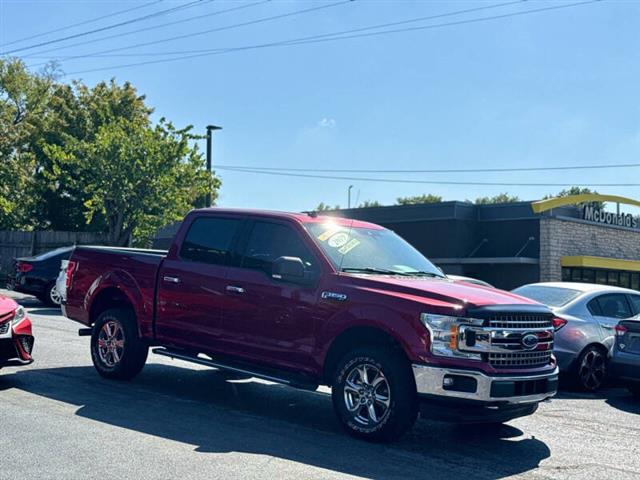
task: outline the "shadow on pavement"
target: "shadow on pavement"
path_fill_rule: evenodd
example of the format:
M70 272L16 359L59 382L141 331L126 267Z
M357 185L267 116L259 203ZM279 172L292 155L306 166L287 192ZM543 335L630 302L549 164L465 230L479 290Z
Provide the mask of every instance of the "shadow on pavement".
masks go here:
M629 392L625 389L619 395L613 396L607 399L606 403L611 406L619 410L629 413L640 414L640 399L636 398Z
M138 378L131 382L117 382L100 379L91 366L24 370L0 376L0 391L13 388L77 406L77 416L195 446L197 452L244 452L267 455L353 475L376 478L488 478L495 479L523 473L536 468L542 460L551 456L546 444L534 438L518 438L524 434L518 429L510 426L488 429L477 426L461 426L419 421L413 431L394 444L376 445L352 439L342 432L334 416L329 395L318 392L306 392L227 375L213 370L197 370L150 363Z

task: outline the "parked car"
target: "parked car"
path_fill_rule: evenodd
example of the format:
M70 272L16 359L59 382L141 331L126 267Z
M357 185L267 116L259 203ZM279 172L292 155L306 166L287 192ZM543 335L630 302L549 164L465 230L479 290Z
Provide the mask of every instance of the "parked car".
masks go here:
M60 299L61 304L66 301L66 287L67 277L66 272L69 261L67 260L62 260L61 263L59 272L56 281L56 287L57 293Z
M613 378L627 386L630 392L640 400L640 316L637 316L632 319L622 321L615 327L616 335L616 341L614 346L610 363L610 373Z
M0 369L4 366L19 366L26 365L32 362L31 356L34 344L34 340L31 323L24 308L8 297L0 295Z
M633 290L603 285L567 282L534 283L517 288L513 292L549 306L556 316L555 324L556 332L554 351L557 358L560 371L566 373L570 381L576 386L587 391L596 391L604 384L607 374L607 364L615 339L615 327L621 320L629 318L640 313L640 292Z
M73 247L63 247L31 257L23 257L14 259L14 267L13 271L10 275L7 288L18 292L30 294L35 296L44 304L55 307L60 306L61 302L61 298L56 286L56 281L61 265L61 260L68 260L71 254Z
M76 247L67 267L68 280L64 315L87 326L78 333L91 336L91 354L96 371L106 378L129 379L141 372L152 344L154 353L199 364L226 369L312 391L320 384L332 386L333 405L340 423L351 435L379 442L396 438L412 426L422 405L423 414L444 420L484 423L502 422L533 413L540 402L556 394L558 374L552 351L553 339L552 312L546 307L508 292L449 281L432 263L392 231L371 223L305 214L219 209L193 210L183 222L168 252L102 247Z
M464 276L447 274L448 278L457 282L464 282L482 286L491 288L495 288L490 284L489 283L479 279Z

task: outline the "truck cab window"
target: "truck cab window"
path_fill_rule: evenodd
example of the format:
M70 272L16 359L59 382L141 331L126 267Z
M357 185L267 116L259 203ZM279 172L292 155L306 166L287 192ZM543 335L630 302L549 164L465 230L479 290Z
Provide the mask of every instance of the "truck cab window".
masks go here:
M304 244L298 233L289 227L281 224L257 221L253 226L242 261L242 267L262 270L270 274L273 261L282 256L297 257L301 259L308 270L316 270L316 262L312 254Z
M221 218L199 218L194 221L186 235L180 251L180 258L206 263L220 265L225 265L233 239L241 223L241 219Z

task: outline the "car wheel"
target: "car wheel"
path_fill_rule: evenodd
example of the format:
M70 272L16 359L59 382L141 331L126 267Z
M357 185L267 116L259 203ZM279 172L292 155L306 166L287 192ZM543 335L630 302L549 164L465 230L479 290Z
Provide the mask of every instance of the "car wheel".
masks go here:
M41 297L38 298L47 305L53 307L60 307L62 302L62 298L57 288L55 282L47 287L45 294Z
M349 353L339 362L332 385L332 398L335 411L342 425L350 435L366 440L380 442L390 441L398 438L413 426L418 414L418 402L414 380L409 363L398 351L382 348L364 348Z
M607 371L607 359L606 354L601 348L594 346L590 346L583 351L577 360L574 380L576 385L580 390L594 392L598 390L603 386L606 379Z
M122 380L128 380L136 376L144 367L148 353L148 346L139 338L135 319L132 311L127 309L109 309L102 313L94 324L91 339L91 353L93 364L100 375L106 378Z

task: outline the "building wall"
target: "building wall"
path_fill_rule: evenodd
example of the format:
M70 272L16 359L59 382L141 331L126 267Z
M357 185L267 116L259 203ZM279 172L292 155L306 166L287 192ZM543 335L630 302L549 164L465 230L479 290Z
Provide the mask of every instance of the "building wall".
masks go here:
M588 224L580 222L555 218L540 218L540 281L562 281L562 271L560 262L562 256L572 256L585 255L630 260L640 260L640 232L627 229Z

